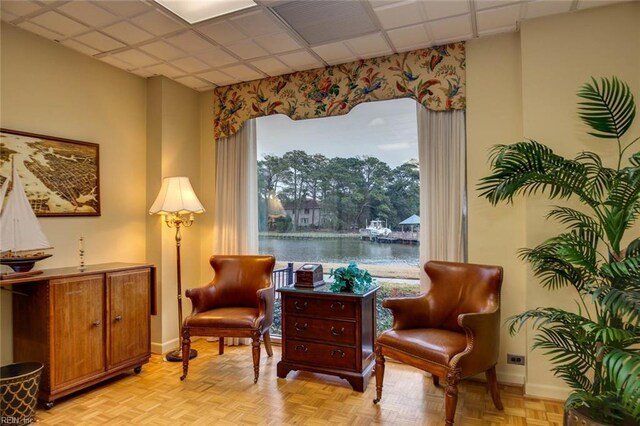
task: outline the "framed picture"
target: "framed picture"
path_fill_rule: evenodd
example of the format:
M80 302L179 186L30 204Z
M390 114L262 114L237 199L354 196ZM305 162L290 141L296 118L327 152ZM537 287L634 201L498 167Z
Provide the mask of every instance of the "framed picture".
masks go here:
M4 129L0 129L0 185L11 176L12 164L16 168L28 199L36 216L100 216L99 169L99 144L91 143Z

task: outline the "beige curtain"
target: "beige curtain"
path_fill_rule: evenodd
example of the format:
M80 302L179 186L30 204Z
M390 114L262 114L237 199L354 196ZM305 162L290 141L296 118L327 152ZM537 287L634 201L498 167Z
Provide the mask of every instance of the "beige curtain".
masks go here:
M257 163L256 132L255 120L248 120L237 133L229 137L217 140L215 200L213 223L213 254L257 254L258 250ZM248 344L250 339L238 338L226 338L224 342L228 345Z
M462 261L466 260L466 175L465 112L461 110L438 112L429 110L417 103L419 157L421 194L420 203L420 242L420 260L422 265L429 260ZM422 270L421 283L423 289L428 288L428 279Z

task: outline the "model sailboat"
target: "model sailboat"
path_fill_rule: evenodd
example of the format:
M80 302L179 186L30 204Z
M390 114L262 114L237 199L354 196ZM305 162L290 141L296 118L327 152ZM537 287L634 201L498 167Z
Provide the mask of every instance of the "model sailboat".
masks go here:
M52 256L42 251L51 248L49 242L44 234L29 202L15 167L12 160L12 179L13 187L5 204L4 200L10 179L6 179L0 190L0 263L10 266L16 272L26 272L31 270L35 262Z

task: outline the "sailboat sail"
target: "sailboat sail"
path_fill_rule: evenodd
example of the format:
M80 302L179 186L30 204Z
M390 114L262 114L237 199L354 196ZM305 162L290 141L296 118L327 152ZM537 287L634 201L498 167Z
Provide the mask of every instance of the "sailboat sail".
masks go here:
M2 207L4 202L4 200L8 187L9 180L7 177L4 182L1 188L0 189L0 212L2 211Z
M13 188L9 195L6 203L0 217L0 251L10 251L15 252L45 249L50 248L49 242L44 234L28 200L14 164L12 167L12 176ZM0 191L7 191L3 184L3 188Z

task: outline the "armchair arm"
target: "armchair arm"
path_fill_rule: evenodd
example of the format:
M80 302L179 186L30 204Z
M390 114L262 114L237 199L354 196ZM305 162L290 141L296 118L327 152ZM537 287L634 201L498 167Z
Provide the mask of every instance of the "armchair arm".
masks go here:
M414 328L422 328L427 327L430 322L428 297L424 294L416 297L388 298L383 300L383 307L391 310L394 318L393 325L393 330L398 330Z
M465 375L478 373L486 370L490 367L496 364L499 354L500 330L500 309L498 308L489 312L460 314L458 317L458 324L464 329L467 336L467 347L464 352L456 356L451 362L452 366L459 363Z
M274 286L264 288L260 289L255 293L258 299L258 310L259 308L258 317L256 320L256 324L261 330L265 330L269 328L272 324L273 320L274 293Z
M186 290L185 295L191 300L192 304L192 310L191 315L208 310L213 305L215 305L217 297L217 290L215 286L209 284L209 285L202 287L191 288Z

